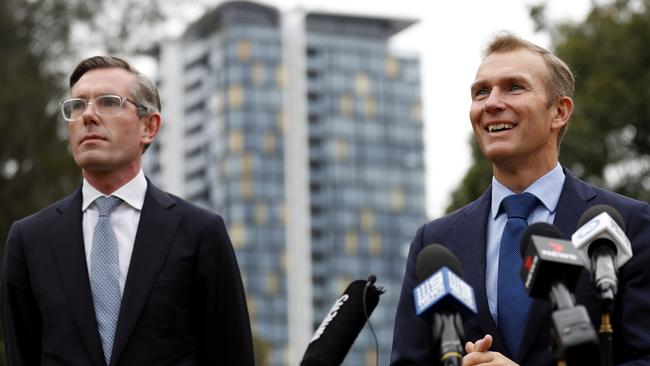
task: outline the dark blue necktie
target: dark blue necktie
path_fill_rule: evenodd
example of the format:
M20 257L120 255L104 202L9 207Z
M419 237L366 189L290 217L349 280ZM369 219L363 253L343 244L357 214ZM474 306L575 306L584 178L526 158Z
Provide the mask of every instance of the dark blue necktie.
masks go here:
M502 202L502 206L508 217L503 233L500 246L499 257L497 293L497 303L498 325L512 359L516 358L526 324L532 300L528 295L519 273L522 266L522 259L520 253L520 242L523 232L528 225L526 220L538 204L538 199L530 193L507 196Z

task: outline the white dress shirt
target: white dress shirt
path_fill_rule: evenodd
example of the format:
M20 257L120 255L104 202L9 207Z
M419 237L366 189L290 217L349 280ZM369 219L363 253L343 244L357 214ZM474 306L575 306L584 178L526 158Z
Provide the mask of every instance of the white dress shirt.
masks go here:
M120 275L120 289L123 293L141 213L147 188L147 182L141 169L137 176L111 194L124 201L111 213L111 223L115 232L118 244L118 248ZM94 202L97 198L104 195L92 186L85 178L82 185L82 226L87 266L90 276L90 258L93 240L94 229L98 220L98 210Z

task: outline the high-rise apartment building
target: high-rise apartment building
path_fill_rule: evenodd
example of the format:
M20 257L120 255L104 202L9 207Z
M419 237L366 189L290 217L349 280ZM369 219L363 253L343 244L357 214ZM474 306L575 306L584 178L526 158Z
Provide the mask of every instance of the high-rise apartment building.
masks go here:
M405 251L418 225L425 221L423 147L419 63L416 56L398 56L388 48L388 38L413 24L412 20L303 11L283 13L272 7L245 1L234 1L223 4L188 27L181 38L161 44L157 51L164 124L159 140L146 155L147 174L162 187L221 214L226 220L245 283L255 338L268 345L270 365L298 364L315 328L350 281L375 274L386 291L371 318L379 340L381 364L387 364L391 346L393 321L405 264ZM375 365L375 343L364 330L346 359L345 365Z

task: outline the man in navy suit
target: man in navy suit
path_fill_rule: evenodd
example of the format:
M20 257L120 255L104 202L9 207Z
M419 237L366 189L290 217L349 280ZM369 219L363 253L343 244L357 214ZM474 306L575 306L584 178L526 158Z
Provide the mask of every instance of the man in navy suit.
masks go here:
M411 245L395 323L391 365L434 365L439 358L433 347L431 321L415 315L412 290L418 283L415 271L415 260L423 247L436 243L444 245L457 256L464 271L466 282L474 288L478 305L478 315L464 322L467 339L474 341L466 343L463 365L554 365L551 349L550 318L551 309L548 301L524 299L531 304L525 308L521 334L515 342L504 336L506 319L499 325L500 311L524 306L513 301L498 301L501 270L499 266L500 242L508 217L502 204L508 196L521 194L534 196L534 205L526 220L529 224L540 221L555 224L567 238L575 231L578 220L586 209L596 204L608 204L619 210L625 221L627 235L631 241L634 257L619 270L619 291L612 320L614 331L614 362L632 365L650 365L650 271L650 209L650 205L590 185L576 178L558 163L559 147L573 109L572 95L574 84L573 74L564 62L546 50L513 35L506 33L495 36L488 45L472 86L470 117L475 137L484 155L493 165L493 179L491 185L479 199L454 212L420 227ZM593 324L600 324L600 305L586 270L579 281L575 293L576 301L587 308Z
M253 365L252 337L244 292L236 258L223 221L219 216L194 206L157 188L146 179L141 169L141 155L158 133L161 125L160 100L154 83L120 58L99 55L82 61L70 76L70 98L60 104L63 117L67 120L71 152L83 175L83 183L77 191L37 213L14 223L7 238L1 285L1 312L8 365Z

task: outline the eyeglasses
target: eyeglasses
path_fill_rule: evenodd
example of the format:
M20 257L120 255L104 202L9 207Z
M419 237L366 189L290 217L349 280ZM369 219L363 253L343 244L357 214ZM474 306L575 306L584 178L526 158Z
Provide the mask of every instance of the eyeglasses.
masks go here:
M127 101L131 103L139 109L146 111L147 107L133 101L126 97L114 95L104 95L94 98L94 102L81 98L74 98L68 99L60 103L60 107L64 120L70 121L79 120L90 104L94 104L95 111L99 116L112 117L122 114L124 102Z

